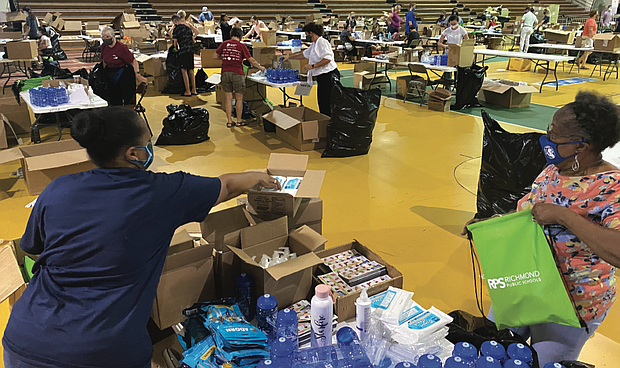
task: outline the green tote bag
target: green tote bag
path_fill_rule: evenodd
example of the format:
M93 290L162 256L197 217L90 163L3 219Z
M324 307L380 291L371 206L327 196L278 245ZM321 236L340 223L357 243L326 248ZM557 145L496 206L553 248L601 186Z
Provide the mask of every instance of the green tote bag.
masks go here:
M531 211L527 210L475 223L468 226L480 261L495 314L495 323L499 329L526 326L550 322L575 327L581 327L573 305L555 262L551 249L541 226L532 221Z

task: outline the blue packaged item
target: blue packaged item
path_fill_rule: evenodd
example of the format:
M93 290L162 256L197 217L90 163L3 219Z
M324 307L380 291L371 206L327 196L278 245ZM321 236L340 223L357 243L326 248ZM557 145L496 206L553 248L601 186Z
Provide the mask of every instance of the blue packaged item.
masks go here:
M418 368L442 368L442 364L441 360L437 356L430 354L425 354L420 357L417 364Z
M550 362L550 363L545 364L543 368L566 368L565 366L559 363L554 363Z
M497 360L502 364L507 358L505 349L502 345L495 341L491 340L492 341L486 341L482 343L480 350L481 355L484 356L492 357Z
M264 332L268 339L271 341L275 340L276 323L277 307L277 301L275 297L269 294L266 294L258 298L257 302L256 317L256 322L257 326L260 330Z
M338 359L337 351L333 346L329 345L329 346L320 347L303 349L297 351L295 355L295 361L300 364L307 365L305 364L323 363L330 364L335 367L336 367Z
M274 368L279 367L276 363L269 359L261 361L256 365L256 368Z
M252 294L253 276L243 273L236 277L235 281L237 292L237 302L242 313L246 321L252 321L254 317L254 313Z
M216 349L215 343L211 337L207 337L183 353L184 358L180 362L183 367L197 368L200 364L201 367L217 368L218 364L216 363L214 354Z
M274 341L271 345L271 350L270 352L271 360L275 362L280 366L285 367L290 367L294 359L295 352L297 349L293 347L293 342L285 337L281 337Z
M527 364L518 359L509 359L504 363L503 368L527 368L528 366Z
M396 364L395 368L417 368L413 363L407 362L401 362L397 364Z
M512 359L517 359L531 367L532 363L532 353L531 349L523 344L519 343L514 343L509 345L507 351L508 357Z
M289 339L292 343L295 350L298 348L298 322L297 313L291 309L287 308L278 312L277 316L276 325L276 338L283 337Z
M490 356L482 356L476 361L475 366L477 368L502 368L502 367L501 363L492 357Z
M452 355L456 357L460 357L466 361L470 364L473 364L478 357L478 352L475 346L469 343L465 342L460 342L456 344L455 343Z
M339 329L336 335L339 348L343 357L343 362L342 367L373 367L360 341L356 332L350 327L344 327Z
M383 359L374 367L377 368L388 368L391 366L392 362L390 358L387 357ZM364 368L367 366L365 365L360 365L356 364L352 367L357 368ZM373 367L371 364L369 367Z
M453 357L448 358L445 363L444 368L469 368L470 366L469 362L460 357L456 356L451 356Z

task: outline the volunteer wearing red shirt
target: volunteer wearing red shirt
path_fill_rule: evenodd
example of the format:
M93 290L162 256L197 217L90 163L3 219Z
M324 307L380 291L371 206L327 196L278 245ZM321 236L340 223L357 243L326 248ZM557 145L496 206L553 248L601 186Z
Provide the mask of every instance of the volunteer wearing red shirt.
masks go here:
M147 83L147 79L139 74L139 66L137 61L129 50L126 45L116 41L113 28L105 27L101 33L103 44L101 47L101 57L108 79L108 85L107 96L100 96L106 99L109 105L130 105L135 103L135 97L136 83Z
M585 23L582 35L582 47L593 47L593 38L597 32L597 26L596 19L598 18L598 14L597 10L591 10L589 14L589 19ZM585 64L591 52L587 50L578 60L578 66L582 69L589 69Z
M232 119L232 94L235 93L236 103L237 127L247 125L242 119L243 103L243 97L245 90L245 75L242 62L246 59L254 66L263 71L265 70L250 54L245 45L240 42L243 35L241 28L235 27L231 31L231 39L223 42L213 55L214 59L222 60L221 77L221 85L226 97L225 105L227 117L227 127L232 128L234 125Z

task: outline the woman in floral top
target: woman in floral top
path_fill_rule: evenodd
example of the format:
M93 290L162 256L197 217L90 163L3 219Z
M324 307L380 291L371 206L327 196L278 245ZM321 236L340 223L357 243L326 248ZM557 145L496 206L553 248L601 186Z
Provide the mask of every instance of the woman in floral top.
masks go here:
M534 181L531 192L518 202L517 211L532 209L533 220L546 226L553 239L563 275L579 313L588 326L588 330L550 323L520 328L515 331L525 338L532 337L532 344L538 353L541 367L546 363L577 359L584 344L604 319L616 297L616 279L614 275L616 268L620 263L620 190L620 170L602 159L602 151L620 141L620 116L618 107L606 98L587 92L579 92L574 101L556 112L545 136L541 136L541 146L549 164Z

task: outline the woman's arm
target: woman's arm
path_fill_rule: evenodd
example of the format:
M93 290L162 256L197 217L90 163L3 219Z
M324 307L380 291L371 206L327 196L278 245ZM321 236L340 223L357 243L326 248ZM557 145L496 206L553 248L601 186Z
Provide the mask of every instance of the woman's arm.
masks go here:
M536 203L532 209L532 215L534 220L541 225L560 224L569 230L589 247L595 254L608 263L616 267L620 267L620 231L608 228L597 224L590 221L571 210L559 205L547 203Z
M132 62L132 65L134 69L136 80L136 81L138 84L143 83L148 83L145 77L139 74L139 66L138 61L134 58Z
M327 65L332 61L328 59L326 59L325 58L320 61L314 64L314 68L311 64L304 65L303 70L309 70L319 68Z
M303 51L301 52L296 52L298 53L291 54L284 56L284 59L287 60L291 59L294 60L302 60L306 57L303 55Z
M221 190L216 205L236 197L246 192L251 188L257 185L264 187L274 187L278 190L281 189L280 183L273 177L265 173L259 173L249 172L247 173L243 173L225 174L219 177L221 184Z

